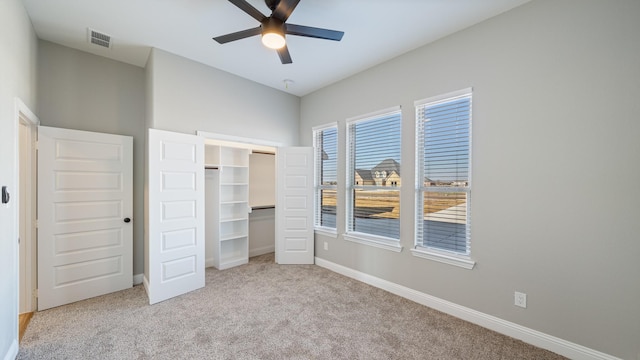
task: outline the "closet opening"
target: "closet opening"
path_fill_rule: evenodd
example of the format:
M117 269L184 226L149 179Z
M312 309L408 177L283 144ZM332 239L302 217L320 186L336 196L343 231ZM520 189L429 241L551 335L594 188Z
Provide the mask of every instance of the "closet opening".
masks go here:
M275 156L277 146L272 146L216 139L211 139L209 134L205 140L205 265L221 270L248 263L248 258L275 252L275 219L276 169Z

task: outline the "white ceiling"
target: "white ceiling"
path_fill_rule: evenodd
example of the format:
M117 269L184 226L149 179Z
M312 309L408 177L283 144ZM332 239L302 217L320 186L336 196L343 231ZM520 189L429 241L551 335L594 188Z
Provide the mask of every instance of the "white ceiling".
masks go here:
M214 41L212 37L259 26L258 22L229 2L222 0L111 0L107 1L85 0L22 0L39 38L101 56L144 67L152 46L301 97L320 88L525 3L530 0L302 0L287 22L296 24L345 31L343 39L339 42L293 36L288 36L287 41L293 64L282 65L276 52L264 47L257 36L222 45ZM106 49L88 43L87 27L112 36L112 49ZM271 14L263 0L246 0L266 15ZM293 79L294 83L285 88L284 79Z

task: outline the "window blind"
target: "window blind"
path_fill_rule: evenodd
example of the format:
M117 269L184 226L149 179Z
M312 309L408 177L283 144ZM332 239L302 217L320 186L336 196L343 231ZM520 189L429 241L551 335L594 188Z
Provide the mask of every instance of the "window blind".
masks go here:
M348 163L347 226L348 232L353 232L391 239L397 241L400 237L400 217L401 157L401 110L397 107L387 111L383 111L371 116L365 116L355 119L349 120L347 124L348 154Z
M337 128L334 124L333 126L314 131L315 167L316 198L315 227L321 227L335 229L336 225L336 205L337 175Z
M470 90L444 99L416 101L417 132L417 181L418 187L416 229L416 245L466 255L470 254L470 175L471 153L471 105L472 99Z

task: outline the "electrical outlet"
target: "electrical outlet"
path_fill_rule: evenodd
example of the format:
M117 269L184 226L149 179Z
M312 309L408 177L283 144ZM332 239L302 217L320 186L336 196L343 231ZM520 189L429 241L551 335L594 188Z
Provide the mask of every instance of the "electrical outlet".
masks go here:
M514 295L514 305L520 307L525 308L527 307L526 302L526 296L528 296L524 293L518 292L516 291Z
M324 250L327 251L328 251L328 242L325 241L324 244Z

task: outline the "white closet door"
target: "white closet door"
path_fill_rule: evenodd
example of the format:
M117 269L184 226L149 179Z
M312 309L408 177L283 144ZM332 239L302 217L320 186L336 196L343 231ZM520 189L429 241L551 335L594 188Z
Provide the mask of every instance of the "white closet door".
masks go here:
M313 147L287 147L277 149L276 159L277 177L276 212L276 261L280 264L314 264L314 237L313 226L314 204L313 179L314 172L313 163Z
M132 189L132 137L40 126L39 130L38 153L38 286L39 290L38 311L128 288L132 286Z
M204 195L204 143L202 137L159 130L149 129L148 140L148 237L147 241L148 261L148 270L145 274L145 283L150 305L200 288L205 286Z

